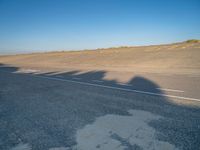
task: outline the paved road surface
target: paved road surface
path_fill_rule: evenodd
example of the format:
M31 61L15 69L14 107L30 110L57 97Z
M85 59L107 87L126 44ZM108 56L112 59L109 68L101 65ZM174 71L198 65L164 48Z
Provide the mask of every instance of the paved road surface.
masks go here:
M113 149L182 149L186 150L191 149L199 149L200 145L200 95L199 93L200 77L152 75L154 74L134 77L129 83L117 83L114 81L107 81L102 79L105 72L91 72L80 75L75 75L75 71L57 75L44 74L16 73L17 68L11 67L0 67L0 149L18 149L61 150L78 149L78 150Z

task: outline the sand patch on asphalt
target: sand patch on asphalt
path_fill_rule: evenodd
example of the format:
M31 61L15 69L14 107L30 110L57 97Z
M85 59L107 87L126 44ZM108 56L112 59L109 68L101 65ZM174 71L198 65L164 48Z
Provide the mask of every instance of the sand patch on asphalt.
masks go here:
M28 69L22 69L24 68L20 69L14 72L17 73L36 73L40 72L40 70Z
M151 121L160 119L161 117L145 111L137 110L129 110L130 116L111 115L107 115L102 117L97 118L93 124L87 125L84 128L77 131L76 139L77 145L73 148L76 150L103 150L125 150L134 149L141 150L139 149L150 150L173 150L177 148L175 146L165 141L161 141L156 138L156 130L147 124Z

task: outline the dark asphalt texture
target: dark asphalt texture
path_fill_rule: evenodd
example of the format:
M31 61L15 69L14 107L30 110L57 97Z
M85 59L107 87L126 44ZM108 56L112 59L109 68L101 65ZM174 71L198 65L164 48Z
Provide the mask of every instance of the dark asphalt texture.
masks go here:
M167 141L175 146L179 149L188 150L196 150L200 149L200 110L199 105L195 106L185 105L180 105L171 102L169 98L162 96L154 96L105 88L53 80L43 78L33 77L35 75L14 73L15 68L0 68L0 150L8 150L22 142L30 144L33 150L47 150L54 147L73 147L76 143L75 135L77 130L82 128L87 125L93 123L97 117L104 116L108 114L129 115L128 110L132 109L143 110L162 116L164 118L149 123L149 125L158 131L157 138L163 141ZM159 90L158 91L159 85L152 81L144 77L137 77L132 82L133 85L141 84L144 89L148 88L157 93L163 93L163 91ZM101 72L93 72L86 74L89 79L94 79L101 75ZM105 84L114 86L117 84L111 81ZM74 76L70 73L69 78ZM120 84L118 87L122 87Z

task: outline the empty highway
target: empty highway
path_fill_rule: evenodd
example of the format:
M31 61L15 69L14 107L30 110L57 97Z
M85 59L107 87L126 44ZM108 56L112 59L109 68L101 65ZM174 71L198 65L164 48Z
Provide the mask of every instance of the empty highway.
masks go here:
M17 150L21 149L58 150L65 150L126 149L182 149L186 150L191 149L198 149L200 145L200 100L199 87L200 77L196 76L178 75L147 74L142 76L136 75L128 82L117 82L114 80L104 80L106 72L102 71L92 71L80 74L75 71L60 73L35 73L19 72L17 68L4 66L0 68L0 134L0 149L12 149ZM118 72L119 76L124 76ZM118 73L112 72L113 75Z

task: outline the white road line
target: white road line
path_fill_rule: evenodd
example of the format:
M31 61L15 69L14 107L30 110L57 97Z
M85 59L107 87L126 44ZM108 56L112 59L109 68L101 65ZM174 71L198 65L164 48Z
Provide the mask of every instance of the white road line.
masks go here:
M82 78L74 77L71 79L80 80Z
M133 86L131 84L119 83L117 83L117 84L125 86Z
M69 80L65 79L61 79L52 77L36 76L32 75L34 77L42 78L47 79L61 81L67 82L76 83L83 85L87 85L91 86L100 87L111 89L123 91L132 92L143 94L157 96L162 96L167 97L180 99L192 101L196 101L200 102L200 99L193 98L187 97L178 96L165 94L157 93L150 92L137 90L131 89L122 88L110 86L104 85L102 85L90 83L78 81Z
M93 80L91 81L102 83L104 81L98 80Z
M172 89L164 88L155 88L157 89L165 91L178 92L183 92L185 91Z
M20 73L35 73L39 72L39 70L27 69L22 69L15 72Z
M57 77L57 75L66 73L66 71L61 71L59 72L54 72L49 74L52 75L56 75Z
M52 80L61 81L73 83L77 83L83 85L87 85L91 86L100 87L111 89L123 91L132 92L143 94L157 96L161 96L173 98L181 99L185 100L194 101L200 102L200 99L193 98L187 97L178 96L165 94L156 93L144 91L129 89L116 87L104 85L95 84L78 81L75 81L71 80L63 79L52 77L48 77L36 75L31 75L31 74L29 75L36 78L40 78ZM14 73L6 71L2 71L2 72L6 72L9 73L14 74Z

